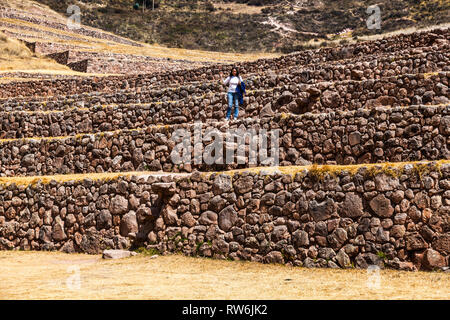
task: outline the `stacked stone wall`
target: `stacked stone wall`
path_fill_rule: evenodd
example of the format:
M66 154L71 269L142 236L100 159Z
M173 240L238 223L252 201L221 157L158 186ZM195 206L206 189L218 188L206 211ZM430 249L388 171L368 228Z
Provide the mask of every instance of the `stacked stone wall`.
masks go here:
M165 253L181 252L187 255L286 264L305 267L366 268L370 265L386 266L406 270L423 269L428 270L448 266L450 247L450 165L446 163L410 164L393 168L373 167L345 168L332 172L311 168L288 173L239 172L232 175L207 175L196 172L187 176L126 176L111 180L86 179L82 180L39 182L24 186L13 184L0 184L0 198L3 204L0 208L0 249L49 250L95 253L107 248L126 248L147 245Z
M0 157L1 176L24 175L44 175L101 172L142 171L143 170L173 172L198 170L213 171L248 167L250 160L256 156L246 151L246 159L239 164L235 160L233 165L224 164L228 143L221 144L224 158L222 163L180 164L175 163L172 151L178 150L181 137L175 137L183 128L193 146L196 127L202 130L202 137L206 137L208 130L217 129L218 136L213 138L226 142L229 135L233 134L233 129L239 135L238 130L255 130L255 134L277 130L279 137L279 161L282 166L313 163L342 164L450 159L450 106L413 106L405 108L378 108L345 112L333 112L325 114L314 114L296 115L280 114L260 119L244 119L227 126L222 124L183 124L168 126L151 126L144 129L123 130L65 137L14 139L1 140ZM205 138L200 141L204 151L211 142ZM245 141L246 149L250 147L250 141ZM180 151L174 155L184 156L184 152ZM260 139L257 135L253 135L253 139ZM127 122L120 124L127 126ZM253 148L253 152L259 151Z

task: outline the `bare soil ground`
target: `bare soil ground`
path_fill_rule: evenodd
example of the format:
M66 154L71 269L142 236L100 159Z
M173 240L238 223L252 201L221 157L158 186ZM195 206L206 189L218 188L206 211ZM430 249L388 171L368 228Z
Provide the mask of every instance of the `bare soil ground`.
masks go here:
M390 270L380 270L378 276L365 270L350 270L312 269L236 261L224 261L201 258L193 258L180 255L160 256L153 260L147 254L119 260L103 260L100 255L68 254L53 252L34 252L10 251L0 253L0 299L257 299L450 299L450 274L439 272L405 272Z

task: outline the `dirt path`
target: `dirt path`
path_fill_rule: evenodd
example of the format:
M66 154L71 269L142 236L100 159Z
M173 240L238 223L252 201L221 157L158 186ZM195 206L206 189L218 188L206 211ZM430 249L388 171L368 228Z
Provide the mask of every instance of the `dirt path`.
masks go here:
M310 32L298 31L289 26L289 25L279 22L276 18L269 16L267 21L262 22L262 24L267 24L274 27L271 31L274 32L278 32L281 36L286 36L291 33L296 34L301 34L305 35L318 36L318 34L316 33Z

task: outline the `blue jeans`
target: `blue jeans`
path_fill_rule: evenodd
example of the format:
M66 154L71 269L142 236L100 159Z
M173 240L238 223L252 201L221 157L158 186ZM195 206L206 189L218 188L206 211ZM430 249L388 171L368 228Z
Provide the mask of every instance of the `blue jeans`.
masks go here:
M231 115L232 107L233 109L233 104L235 105L234 112L234 119L237 119L239 111L239 107L238 94L236 93L230 92L229 91L227 95L228 99L228 106L226 115L226 119L229 120Z

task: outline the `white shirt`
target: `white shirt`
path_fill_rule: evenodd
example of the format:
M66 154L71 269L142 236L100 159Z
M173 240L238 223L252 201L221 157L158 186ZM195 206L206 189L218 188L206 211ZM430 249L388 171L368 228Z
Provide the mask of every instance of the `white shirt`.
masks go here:
M225 85L229 84L228 92L234 93L236 92L236 88L239 83L239 79L241 82L243 81L241 77L239 75L239 78L236 76L231 77L230 79L230 76L226 78L224 82Z

